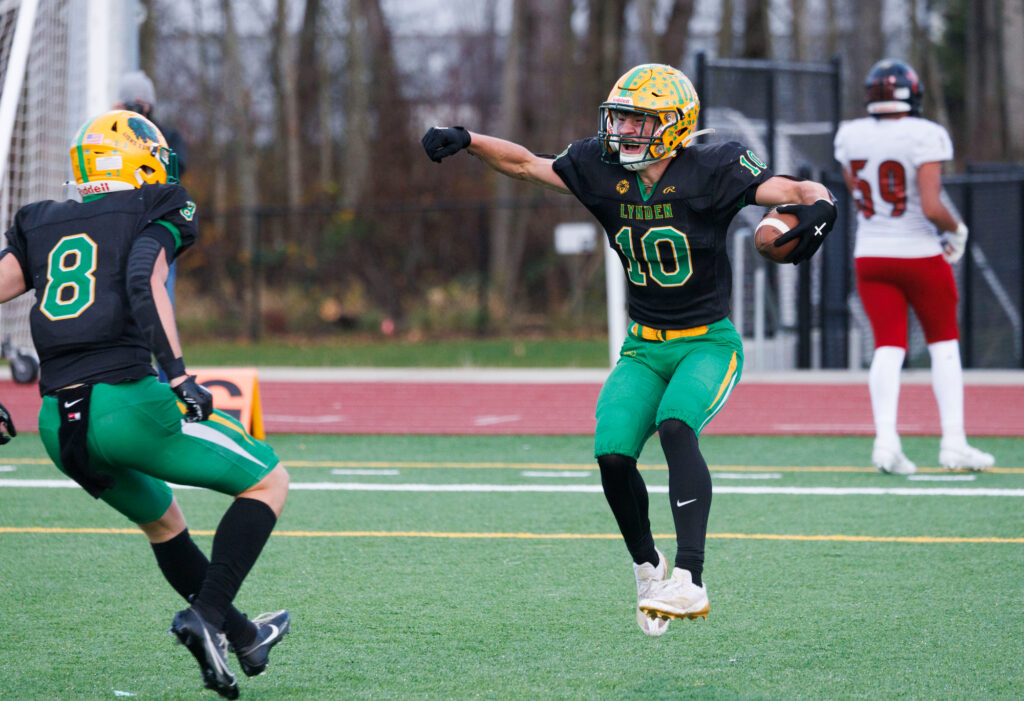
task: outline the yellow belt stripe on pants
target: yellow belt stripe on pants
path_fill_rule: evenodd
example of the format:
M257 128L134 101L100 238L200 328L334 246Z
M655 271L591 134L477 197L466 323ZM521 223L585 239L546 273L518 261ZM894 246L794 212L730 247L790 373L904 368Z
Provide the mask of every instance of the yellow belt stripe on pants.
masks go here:
M676 329L664 330L646 326L633 322L631 330L633 334L645 340L656 341L669 341L681 338L685 338L696 337L704 335L708 332L708 326L706 325L685 329Z

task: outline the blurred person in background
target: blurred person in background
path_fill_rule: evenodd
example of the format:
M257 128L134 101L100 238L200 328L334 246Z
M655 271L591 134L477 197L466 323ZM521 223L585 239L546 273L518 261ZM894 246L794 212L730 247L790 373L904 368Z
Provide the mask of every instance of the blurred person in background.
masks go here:
M632 558L637 587L636 623L647 636L663 635L670 619L706 618L710 604L702 576L712 488L709 470L697 443L700 432L722 408L742 373L743 351L740 336L728 318L732 286L726 239L729 223L742 206L793 203L778 210L796 215L800 223L776 242L799 241L786 260L795 264L810 259L832 227L837 213L830 193L822 184L774 174L751 150L737 142L693 146L700 101L689 79L677 69L663 64L642 64L619 77L599 111L599 134L572 143L557 157L537 155L517 144L457 127L431 127L421 140L429 158L437 162L464 149L502 174L575 196L601 223L627 274L630 323L619 359L600 392L596 409L595 453L605 495ZM647 439L657 432L668 463L670 504L678 542L673 568L655 546L648 515L648 493L636 462Z
M183 177L187 166L187 146L181 134L174 128L158 120L154 116L157 99L153 82L143 70L127 72L122 77L119 84L117 101L112 109L123 109L139 113L155 124L163 135L168 147L176 157L177 176L179 180ZM175 301L176 262L172 262L167 279L167 287L172 306ZM158 368L158 376L161 382L166 382L167 378L162 368Z
M231 604L274 528L287 498L289 476L271 447L249 435L237 420L213 408L212 395L187 372L165 283L169 263L192 245L198 236L194 203L175 179L172 154L156 126L137 113L119 109L87 121L78 132L71 147L71 164L82 201L41 201L21 207L5 237L9 246L0 252L0 303L32 290L36 299L30 314L31 335L40 359L39 435L53 464L95 498L101 499L145 532L164 578L190 605L173 616L171 631L198 661L205 686L228 698L238 697L237 683L226 662L229 642L247 676L259 674L267 667L269 650L289 631L290 617L285 609L249 620ZM168 482L201 487L235 497L216 528L210 559L195 545ZM167 384L156 381L151 354L170 378ZM0 428L16 434L5 410L0 415Z
M858 292L873 329L875 348L869 372L869 388L876 432L871 461L881 473L912 475L917 467L903 452L897 428L898 397L908 335L908 304L921 322L930 355L932 386L939 410L942 432L938 461L946 469L986 470L994 465L994 456L968 445L964 425L964 396L957 316L958 293L951 265L959 261L965 252L969 228L942 201L942 163L953 158L953 145L945 128L920 116L923 87L914 69L904 62L886 59L874 64L865 81L867 116L841 123L834 140L834 151L858 210L854 257Z

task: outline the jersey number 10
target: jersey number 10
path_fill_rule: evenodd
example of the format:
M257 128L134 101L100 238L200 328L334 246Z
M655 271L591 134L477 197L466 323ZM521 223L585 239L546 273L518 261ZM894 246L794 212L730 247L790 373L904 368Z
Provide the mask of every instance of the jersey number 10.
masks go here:
M677 287L686 283L692 272L689 243L685 234L672 227L656 227L646 230L635 242L632 227L622 227L613 238L628 263L627 273L630 281L636 286L644 286L648 284L648 273L657 285L664 287ZM645 265L641 267L641 260Z

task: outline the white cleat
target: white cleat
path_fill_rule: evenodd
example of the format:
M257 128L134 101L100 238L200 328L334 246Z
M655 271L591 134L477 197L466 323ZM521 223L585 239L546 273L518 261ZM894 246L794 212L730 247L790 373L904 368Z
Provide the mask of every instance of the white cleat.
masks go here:
M984 471L994 466L995 460L993 455L964 444L949 446L940 446L939 462L942 467L948 470L959 470Z
M636 580L638 606L636 610L636 623L644 634L653 637L659 637L667 631L669 619L652 618L639 609L639 602L643 599L647 598L652 587L665 579L667 571L667 563L662 553L656 549L659 561L656 567L650 563L633 564Z
M872 453L872 463L879 472L900 475L910 475L916 473L916 465L903 454L899 443L892 444L880 443L876 439Z
M687 570L674 567L671 578L655 583L651 588L647 597L639 601L638 608L648 616L665 619L694 619L701 617L706 619L709 612L709 601L705 587L695 585L692 581L691 573Z

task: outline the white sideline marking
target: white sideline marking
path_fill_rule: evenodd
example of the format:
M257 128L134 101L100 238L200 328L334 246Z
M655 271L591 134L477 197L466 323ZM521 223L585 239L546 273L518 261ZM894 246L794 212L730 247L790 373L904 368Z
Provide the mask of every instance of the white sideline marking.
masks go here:
M511 485L489 484L395 484L340 482L315 482L311 483L292 483L289 490L304 491L371 491L394 492L471 492L482 493L491 492L514 493L602 493L601 485ZM766 487L725 486L714 488L715 494L819 496L887 495L910 496L961 496L1024 497L1024 489L970 488L937 487L933 488L877 488L867 487L845 488L819 487ZM72 480L34 480L0 479L0 487L59 488L79 488ZM649 493L668 494L668 486L648 486ZM175 484L176 488L196 489L197 488Z
M17 470L16 466L10 465L0 465L0 472L12 472Z
M474 419L473 424L476 426L488 426L519 421L523 418L518 414L514 414L512 415L481 415Z
M332 469L330 474L341 475L350 475L367 476L371 475L375 476L379 475L390 476L398 476L401 472L396 469Z
M724 472L714 472L712 476L712 480L719 479L755 479L753 480L782 479L782 473L746 473Z
M588 471L524 471L520 474L525 477L551 478L572 477L588 477L591 473Z
M960 482L968 482L977 480L977 475L910 475L906 478L911 481L937 481Z

